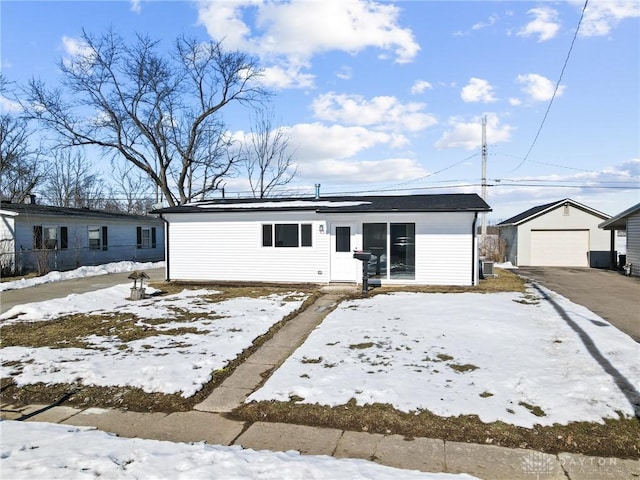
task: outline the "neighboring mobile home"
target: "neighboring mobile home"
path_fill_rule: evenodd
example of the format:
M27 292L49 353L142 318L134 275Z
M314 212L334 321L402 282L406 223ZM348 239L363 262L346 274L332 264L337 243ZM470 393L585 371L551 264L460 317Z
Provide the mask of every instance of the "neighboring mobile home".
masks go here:
M562 200L534 207L498 224L500 240L506 244L507 254L506 260L517 266L548 266L609 268L611 264L611 246L610 235L598 228L598 224L610 216L568 198Z
M362 264L352 256L355 250L369 251L374 255L368 265L370 277L374 282L385 283L459 285L476 285L479 277L476 229L478 213L490 211L490 207L476 194L431 195L246 199L220 199L155 210L166 222L166 279L189 281L286 282L321 283L362 281Z
M2 201L0 208L0 264L5 275L11 272L20 273L31 271L42 273L53 270L66 270L88 265L96 265L125 260L146 261L160 261L164 259L164 222L153 216L143 216L84 209L58 207L35 204L19 204Z
M628 273L635 276L640 276L640 203L635 205L599 225L600 228L611 231L620 230L626 230L626 258L624 264L619 266L622 268L626 266Z

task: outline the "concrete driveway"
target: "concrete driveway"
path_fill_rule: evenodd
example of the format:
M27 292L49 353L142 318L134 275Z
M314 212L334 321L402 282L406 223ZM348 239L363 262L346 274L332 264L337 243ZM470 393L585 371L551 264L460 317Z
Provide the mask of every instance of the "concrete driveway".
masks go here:
M576 303L584 306L632 337L635 341L640 342L640 278L623 276L620 272L600 269L561 267L521 267L514 271L523 277L534 281L549 289L554 291Z
M132 272L122 272L74 279L57 282L43 284L27 288L14 290L8 290L0 293L0 313L4 313L14 306L32 302L44 301L56 298L61 298L73 293L84 293L125 283L133 283L128 277ZM159 268L155 269L144 270L149 276L149 282L162 282L164 279L165 268Z

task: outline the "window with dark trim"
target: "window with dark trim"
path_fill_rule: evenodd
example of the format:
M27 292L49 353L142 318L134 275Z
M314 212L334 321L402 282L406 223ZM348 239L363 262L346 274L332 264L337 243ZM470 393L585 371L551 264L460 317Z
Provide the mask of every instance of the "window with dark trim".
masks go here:
M336 227L336 252L351 252L351 247L350 243L351 239L351 228L347 226L343 227Z
M301 246L304 247L311 247L312 245L312 225L310 224L302 224L301 227Z
M136 248L141 249L156 248L157 244L156 237L156 227L137 227L136 232Z
M88 226L88 242L90 250L108 250L108 230L107 226Z
M312 237L312 224L262 224L262 247L311 247L313 242Z
M275 224L275 247L298 247L299 245L298 224Z
M33 226L33 247L36 251L43 248L43 230L42 226L37 225L39 226Z
M68 227L64 226L60 226L60 249L68 249Z
M262 246L265 247L269 247L273 246L273 226L270 224L263 224L262 227Z

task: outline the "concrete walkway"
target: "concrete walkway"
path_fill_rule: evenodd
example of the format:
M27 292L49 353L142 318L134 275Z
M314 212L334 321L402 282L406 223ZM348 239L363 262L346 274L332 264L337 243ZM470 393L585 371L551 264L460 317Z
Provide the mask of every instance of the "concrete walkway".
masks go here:
M559 480L633 479L640 477L640 461L611 458L588 457L574 454L551 455L523 449L511 449L495 446L443 441L439 439L421 438L409 439L399 435L374 434L280 423L246 422L229 419L224 415L241 404L250 393L256 389L263 380L263 375L275 369L305 340L308 335L342 299L341 288L324 287L322 295L315 303L289 322L233 372L211 395L190 412L164 413L145 413L93 408L77 408L65 406L33 405L22 407L2 404L0 418L26 421L49 422L80 426L90 426L122 436L181 442L201 442L223 445L236 445L257 450L285 451L296 450L304 454L327 455L346 458L362 458L393 467L431 472L466 473L484 479L532 480L536 479Z

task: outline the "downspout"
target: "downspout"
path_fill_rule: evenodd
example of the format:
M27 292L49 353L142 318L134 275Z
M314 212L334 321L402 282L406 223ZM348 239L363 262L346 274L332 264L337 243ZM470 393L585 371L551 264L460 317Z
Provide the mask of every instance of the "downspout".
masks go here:
M159 215L165 224L165 281L170 282L170 273L169 250L169 222L165 219L161 213Z
M477 267L476 262L476 250L477 220L478 212L474 212L474 217L472 229L472 281L471 285L474 286L476 285L476 271Z
M610 232L610 269L612 270L616 270L617 268L617 261L616 256L617 252L615 250L615 239L616 231L617 230L613 229Z

